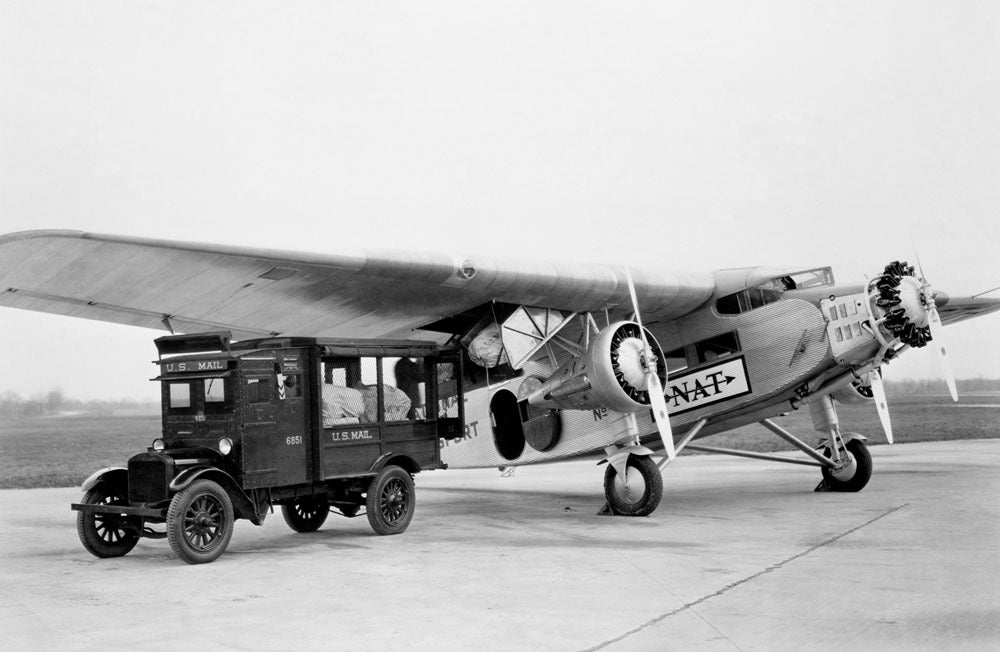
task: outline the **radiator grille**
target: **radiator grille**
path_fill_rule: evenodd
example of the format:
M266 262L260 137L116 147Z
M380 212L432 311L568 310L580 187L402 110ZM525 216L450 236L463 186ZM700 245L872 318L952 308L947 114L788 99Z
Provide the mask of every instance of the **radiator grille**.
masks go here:
M168 484L171 479L172 460L168 458L131 459L128 466L129 486L129 498L131 503L150 503L162 501L169 498Z

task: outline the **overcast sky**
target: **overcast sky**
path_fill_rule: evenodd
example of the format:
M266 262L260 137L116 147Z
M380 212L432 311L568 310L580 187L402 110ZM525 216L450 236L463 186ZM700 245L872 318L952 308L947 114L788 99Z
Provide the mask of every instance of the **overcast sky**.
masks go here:
M658 265L699 270L748 265L833 265L839 281L860 281L894 259L912 259L911 236L932 283L948 292L970 294L1000 285L1000 4L993 2L619 2L188 2L0 0L0 232L55 228L324 252L355 244ZM0 389L27 396L55 387L78 398L155 397L152 331L0 308ZM956 376L1000 376L1000 314L948 328ZM912 352L888 368L890 378L936 375L930 350Z

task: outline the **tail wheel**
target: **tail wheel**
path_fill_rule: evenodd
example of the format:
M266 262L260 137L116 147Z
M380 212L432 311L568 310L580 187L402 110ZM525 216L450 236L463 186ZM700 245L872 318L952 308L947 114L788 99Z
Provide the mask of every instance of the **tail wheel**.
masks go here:
M415 494L413 480L408 472L397 466L390 465L382 469L369 486L366 499L366 509L369 522L374 531L381 535L399 534L406 530L413 516L415 505Z
M80 540L85 549L98 558L107 558L123 556L132 550L139 540L142 524L141 518L116 514L88 512L80 511L77 515L77 529ZM117 505L128 505L128 500L123 492L106 483L100 483L85 493L82 500L82 504Z
M828 490L842 492L857 492L862 490L868 483L871 477L873 466L871 456L865 443L857 438L846 443L846 451L850 456L850 460L842 469L836 470L824 466L821 471ZM831 453L828 448L824 455L831 458Z
M296 500L294 503L282 505L282 514L285 521L294 531L302 533L315 531L323 525L329 513L329 505L325 496L314 496Z
M628 516L647 516L657 508L662 498L663 490L662 474L649 456L630 455L627 462L625 479L621 477L613 466L609 464L605 473L604 485L606 498L613 513Z
M234 527L234 515L231 501L226 491L216 482L206 479L200 479L176 494L171 501L167 514L167 537L172 550L187 563L196 564L212 562L224 552L230 540Z

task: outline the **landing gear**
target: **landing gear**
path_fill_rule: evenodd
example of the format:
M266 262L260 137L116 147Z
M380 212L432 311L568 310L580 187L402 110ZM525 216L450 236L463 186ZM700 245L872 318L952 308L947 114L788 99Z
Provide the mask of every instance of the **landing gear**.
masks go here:
M605 493L609 508L613 514L631 516L647 516L655 510L662 499L663 485L662 475L657 466L649 456L629 455L624 477L609 463L607 467L604 482Z
M859 439L851 439L840 452L841 463L837 468L833 468L824 466L821 470L824 480L823 484L826 491L849 492L857 492L862 490L870 480L873 466L871 456L865 443ZM831 449L827 448L825 457L832 457Z

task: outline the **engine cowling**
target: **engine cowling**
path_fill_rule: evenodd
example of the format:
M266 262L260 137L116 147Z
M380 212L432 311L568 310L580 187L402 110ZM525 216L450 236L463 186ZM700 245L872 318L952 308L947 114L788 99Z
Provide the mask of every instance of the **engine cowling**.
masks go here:
M527 398L529 405L539 407L586 410L604 408L621 412L635 412L650 405L646 376L647 368L654 364L662 384L666 382L666 367L661 348L649 330L644 330L650 350L647 355L641 336L639 323L631 321L620 321L605 327L592 341L586 353L564 364Z
M861 380L855 380L851 384L836 391L831 394L832 398L845 405L857 405L866 403L873 400L873 392L871 385Z

